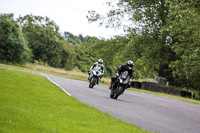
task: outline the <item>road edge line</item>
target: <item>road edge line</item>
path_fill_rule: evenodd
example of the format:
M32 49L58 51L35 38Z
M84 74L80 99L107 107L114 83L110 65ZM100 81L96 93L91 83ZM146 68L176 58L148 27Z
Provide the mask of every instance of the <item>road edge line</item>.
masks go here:
M46 75L44 74L39 74L42 76L46 78L51 82L63 90L67 95L72 96L72 95L58 84L51 79Z

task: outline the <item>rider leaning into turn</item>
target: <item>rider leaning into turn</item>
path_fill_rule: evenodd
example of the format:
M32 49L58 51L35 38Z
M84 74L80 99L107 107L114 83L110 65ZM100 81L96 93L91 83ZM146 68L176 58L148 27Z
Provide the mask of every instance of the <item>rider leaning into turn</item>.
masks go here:
M104 70L103 59L99 59L98 62L96 62L91 66L89 74L88 81L90 78L90 74L94 68L99 67L100 67L102 71L102 75L100 76L100 80L101 79L104 73Z
M134 71L133 67L134 65L133 61L129 60L127 63L122 65L118 68L117 68L116 72L116 76L111 78L111 83L109 87L109 89L114 89L116 85L117 81L116 83L116 80L121 73L125 71L129 71L128 72L130 79L130 81L132 81L134 77Z

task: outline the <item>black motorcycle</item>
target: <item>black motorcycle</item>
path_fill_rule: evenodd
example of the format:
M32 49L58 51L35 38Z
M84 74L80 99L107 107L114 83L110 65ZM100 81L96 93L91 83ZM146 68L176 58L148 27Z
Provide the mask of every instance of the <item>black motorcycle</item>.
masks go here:
M100 68L99 67L95 67L97 68L93 69L91 73L90 72L89 86L91 88L95 87L93 86L96 85L99 81L100 77L102 74L102 72Z
M110 98L112 98L117 99L119 95L123 94L124 91L126 91L124 90L128 88L129 84L129 80L128 71L124 71L124 73L123 71L119 77L118 76L116 83L117 81L117 85L115 86L116 87L111 89Z

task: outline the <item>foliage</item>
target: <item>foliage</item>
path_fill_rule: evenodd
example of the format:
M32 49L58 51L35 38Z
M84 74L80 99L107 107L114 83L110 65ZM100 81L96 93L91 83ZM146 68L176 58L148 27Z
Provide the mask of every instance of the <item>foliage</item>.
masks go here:
M72 33L68 32L64 32L64 37L67 42L73 44L81 44L83 42L88 41L88 40L90 37L89 36L83 37L80 33L79 36L73 35Z
M126 63L127 59L123 58L123 51L125 44L126 46L127 39L124 37L117 37L113 39L107 40L100 40L96 38L89 37L89 38L87 41L83 42L80 44L75 45L75 47L77 55L77 67L84 72L88 72L93 64L95 62L100 58L104 60L104 61L105 71L104 76L113 76L115 72L115 69L120 65ZM85 37L84 40L86 40Z
M91 50L92 45L94 45L95 41L96 43L97 38L90 38L87 42L83 42L80 44L76 44L75 46L75 50L77 54L77 61L76 66L81 70L84 72L88 72L90 69L90 67L97 61L93 58L95 58L95 54L94 53L92 48Z
M121 61L125 59L124 57L129 56L134 59L135 65L135 75L139 78L152 77L157 75L162 77L166 77L172 85L182 86L198 90L200 81L200 65L199 61L200 57L199 52L200 51L199 32L200 18L199 1L191 0L192 1L182 0L121 0L117 1L108 1L107 3L112 9L108 12L106 16L102 16L94 11L89 11L88 17L88 21L91 22L97 21L100 25L104 24L106 27L123 28L127 31L127 38L128 40L126 44L124 44L123 52L121 52L122 56L120 57L115 56L116 60L120 60ZM124 20L128 20L128 23L123 23Z
M76 55L74 47L72 45L68 44L64 41L62 41L63 45L61 46L63 46L61 54L61 67L66 69L67 70L72 70L74 68L76 60Z
M120 0L114 3L112 1L107 3L114 8L109 11L106 17L99 15L97 15L93 12L89 14L88 19L90 22L95 21L100 21L100 23L104 23L108 27L125 27L129 34L127 35L129 45L126 50L124 47L124 53L131 53L132 55L131 59L135 59L135 62L137 62L136 67L141 69L137 69L139 72L137 77L154 76L157 72L158 76L166 76L166 73L172 73L168 65L173 59L173 52L169 46L165 43L167 34L166 32L161 33L162 27L166 25L166 21L168 14L168 7L164 0L158 0L154 1L150 0L139 0L141 1L133 0ZM126 19L129 21L128 25L122 21ZM95 16L99 18L94 19ZM144 66L144 70L142 67L140 66ZM170 81L170 75L168 78Z
M27 43L27 42L24 38L22 32L17 23L13 18L13 14L0 14L0 60L5 62L20 63L24 63L28 61L31 57L31 51L28 46Z
M19 22L25 37L29 43L30 48L32 49L33 55L33 62L34 60L39 61L41 61L48 64L49 65L55 67L60 67L68 69L72 69L75 59L75 53L73 48L65 42L63 37L62 37L58 31L59 31L59 27L52 21L47 17L35 16L31 15L27 15L23 17L19 17L18 20Z
M127 59L123 58L123 52L126 52L122 50L126 47L126 43L127 41L125 37L117 37L109 40L100 40L94 45L92 47L93 50L91 50L95 53L96 57L96 61L98 58L102 58L104 60L105 70L105 76L113 76L115 72L115 71L119 65L124 64L126 63ZM129 58L128 56L127 58Z
M171 67L173 70L173 75L176 79L174 84L176 84L180 86L184 86L194 88L199 88L200 84L200 31L199 27L200 23L200 17L199 12L200 14L199 6L200 8L198 1L192 0L188 2L188 1L184 0L178 1L179 0L176 0L167 2L170 4L170 17L168 21L168 24L165 30L168 30L170 34L171 43L174 45L172 47L175 52L178 59L174 61L171 63Z

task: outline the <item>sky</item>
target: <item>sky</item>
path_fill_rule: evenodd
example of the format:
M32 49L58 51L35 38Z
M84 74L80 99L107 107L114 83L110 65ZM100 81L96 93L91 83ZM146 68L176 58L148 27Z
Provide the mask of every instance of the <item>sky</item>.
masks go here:
M109 11L109 7L105 4L107 0L0 0L0 14L5 13L13 13L16 19L19 15L24 16L28 14L36 15L45 17L46 16L50 18L52 20L59 26L61 34L65 31L67 31L75 35L77 35L81 34L84 36L88 35L89 36L93 36L106 38L106 39L110 38L115 35L122 35L123 31L102 27L98 26L98 23L89 23L86 17L88 13L89 10L94 10L101 14L105 14Z

